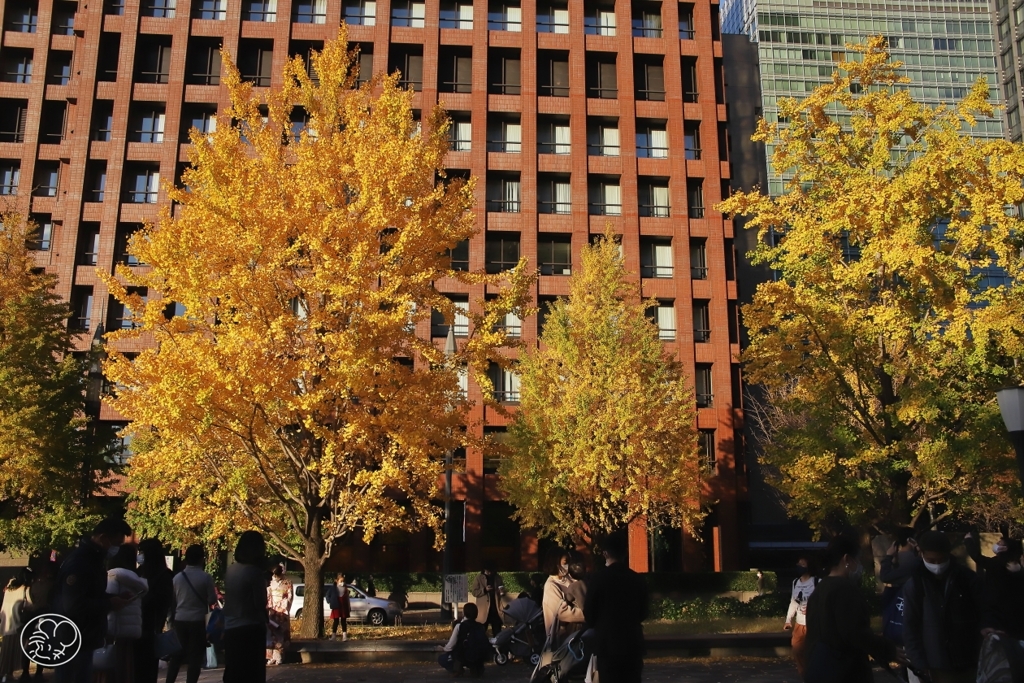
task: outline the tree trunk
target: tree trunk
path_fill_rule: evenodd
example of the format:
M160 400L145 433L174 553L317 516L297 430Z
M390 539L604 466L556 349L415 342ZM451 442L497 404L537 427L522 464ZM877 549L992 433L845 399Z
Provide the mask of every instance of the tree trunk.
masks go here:
M306 540L303 559L304 579L304 601L299 635L303 638L321 638L324 634L324 616L323 603L324 595L322 554L323 544L318 521L314 526L312 536Z
M909 498L909 484L911 477L910 473L904 472L900 472L893 475L891 480L892 486L891 491L890 522L900 526L905 526L909 524L911 520L911 514Z

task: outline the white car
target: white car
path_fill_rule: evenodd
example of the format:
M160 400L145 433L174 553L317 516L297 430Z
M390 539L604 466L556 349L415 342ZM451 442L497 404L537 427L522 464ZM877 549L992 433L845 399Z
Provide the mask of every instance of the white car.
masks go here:
M396 617L401 617L403 611L402 606L397 603L381 598L369 596L358 587L347 585L351 610L348 621L365 622L375 626L380 626L391 623L395 623ZM295 584L293 588L294 596L291 608L291 618L296 619L301 618L304 602L304 584ZM324 618L329 616L331 610L325 596L323 603ZM324 585L324 596L330 585Z

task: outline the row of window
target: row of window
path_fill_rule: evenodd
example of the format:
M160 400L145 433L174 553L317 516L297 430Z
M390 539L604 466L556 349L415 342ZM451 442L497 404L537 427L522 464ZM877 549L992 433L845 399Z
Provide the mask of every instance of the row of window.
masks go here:
M832 16L816 16L771 12L763 12L758 15L758 20L761 25L843 29L858 31L862 34L885 34L893 32L952 34L961 33L968 34L991 35L992 31L991 25L988 21L944 20L899 19L895 20L859 18L842 15ZM845 42L860 43L861 39L851 39Z
M131 162L124 165L121 199L126 203L155 204L158 200L160 185L159 163ZM60 161L38 160L36 164L30 195L37 197L56 197L59 191L62 166ZM102 160L92 160L87 163L83 200L87 202L102 202L106 200L107 188L107 162ZM21 178L20 160L0 159L0 195L16 195L20 192Z
M38 28L38 2L34 0L13 0L6 3L4 10L5 21L4 26L5 30L20 33L36 33ZM74 21L78 6L77 2L65 0L56 0L53 4L51 20L51 34L56 35L74 35Z

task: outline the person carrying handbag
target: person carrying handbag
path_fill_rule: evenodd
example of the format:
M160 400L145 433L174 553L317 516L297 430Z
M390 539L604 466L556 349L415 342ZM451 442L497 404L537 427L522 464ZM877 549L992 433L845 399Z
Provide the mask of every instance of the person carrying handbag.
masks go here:
M184 660L187 666L186 683L197 683L205 660L207 639L206 620L210 605L218 602L212 577L205 570L205 549L199 545L190 545L185 552L185 568L172 579L175 598L172 610L172 623L182 647L181 651L171 657L168 667L166 683L174 683Z

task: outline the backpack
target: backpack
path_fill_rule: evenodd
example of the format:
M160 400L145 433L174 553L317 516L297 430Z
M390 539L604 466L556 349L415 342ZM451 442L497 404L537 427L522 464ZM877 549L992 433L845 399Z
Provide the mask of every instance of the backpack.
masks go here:
M897 645L903 645L903 627L904 603L903 586L888 589L883 593L882 634L885 639Z
M455 649L456 657L465 664L472 665L483 664L493 653L493 648L486 635L485 627L474 620L467 620L460 623L458 642Z

